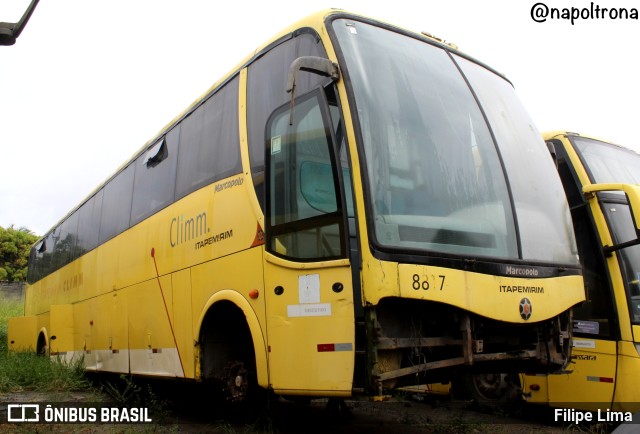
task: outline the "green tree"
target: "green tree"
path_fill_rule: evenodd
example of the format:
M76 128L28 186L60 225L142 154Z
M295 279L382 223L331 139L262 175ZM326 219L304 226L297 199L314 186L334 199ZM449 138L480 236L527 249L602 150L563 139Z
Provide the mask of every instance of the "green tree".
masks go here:
M23 281L26 279L28 258L31 247L39 237L26 228L15 229L13 224L6 229L0 226L0 280L17 281Z

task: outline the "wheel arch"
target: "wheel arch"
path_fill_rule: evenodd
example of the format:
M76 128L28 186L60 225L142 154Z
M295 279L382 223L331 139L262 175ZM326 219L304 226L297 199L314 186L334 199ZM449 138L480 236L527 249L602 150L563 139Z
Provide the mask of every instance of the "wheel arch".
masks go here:
M230 303L240 310L244 315L246 323L248 327L252 341L255 358L255 364L258 385L265 388L268 386L268 371L266 345L261 326L257 316L251 304L238 292L234 290L227 289L219 291L212 295L204 306L201 312L198 320L196 334L199 344L203 331L203 327L208 314L214 309L222 303L226 302ZM199 375L201 379L203 374L201 371Z
M45 356L49 356L49 339L47 329L43 326L38 332L36 340L36 354Z

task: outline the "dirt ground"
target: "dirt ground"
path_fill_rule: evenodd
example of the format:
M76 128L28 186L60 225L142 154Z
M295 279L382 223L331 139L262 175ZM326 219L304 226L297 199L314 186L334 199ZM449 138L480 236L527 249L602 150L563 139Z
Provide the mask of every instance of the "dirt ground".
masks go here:
M7 403L39 403L43 408L48 402L65 403L69 406L117 406L118 402L106 394L83 392L59 394L48 394L33 392L24 392L0 395L0 432L31 433L35 432L78 433L135 433L139 432L168 433L181 432L230 434L235 433L342 433L371 434L388 433L411 434L425 433L448 434L458 433L537 434L576 432L607 433L611 431L611 427L594 426L590 427L578 427L554 424L550 409L530 406L519 409L510 414L497 410L481 411L469 403L420 395L408 395L391 398L382 402L373 402L366 400L348 400L341 402L318 400L304 404L281 400L269 400L268 407L255 414L256 406L244 411L252 414L249 421L243 419L247 414L237 415L223 405L215 404L204 397L200 390L178 387L171 387L143 403L131 401L129 405L147 406L154 422L141 424L84 423L75 424L59 423L7 423Z

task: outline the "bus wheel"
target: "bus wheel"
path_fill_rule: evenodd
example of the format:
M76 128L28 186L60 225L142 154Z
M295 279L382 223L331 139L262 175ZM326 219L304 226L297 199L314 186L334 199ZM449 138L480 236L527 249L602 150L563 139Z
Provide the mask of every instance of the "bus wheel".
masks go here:
M200 342L201 351L200 358L202 379L211 383L214 388L222 391L224 400L229 403L240 403L251 401L259 388L257 381L257 373L253 343L250 330L243 313L238 307L229 302L223 301L216 304L210 309L205 318L201 327Z
M502 373L487 373L483 374L467 374L462 376L457 385L457 394L464 399L472 399L478 406L489 408L516 408L521 402L521 390L517 376L514 379L510 374Z
M245 367L243 362L239 361L234 361L225 369L226 379L226 388L228 399L232 402L240 402L245 400L250 386L250 381L249 374Z
M264 416L268 416L270 411L271 396L266 390L259 387L257 383L257 377L254 369L250 363L237 360L230 363L224 370L224 375L222 387L224 403L223 405L224 417L236 422L253 423L259 422Z

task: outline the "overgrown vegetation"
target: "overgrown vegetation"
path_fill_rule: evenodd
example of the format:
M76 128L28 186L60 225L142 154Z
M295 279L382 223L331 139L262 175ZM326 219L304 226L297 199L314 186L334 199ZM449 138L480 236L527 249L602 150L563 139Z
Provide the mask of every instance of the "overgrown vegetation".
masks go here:
M15 229L12 225L5 229L0 226L0 281L5 280L12 282L18 282L26 280L28 256L31 246L39 237L29 230L25 228Z
M38 356L33 352L8 352L7 340L8 318L23 315L23 305L20 299L0 296L0 393L15 392L25 390L29 390L41 392L60 392L89 389L90 385L84 375L81 359L70 365L57 360Z
M136 382L131 376L123 375L119 376L118 381L109 381L102 383L101 389L120 405L124 407L140 407L147 408L156 421L165 419L168 415L169 402L158 394L151 384L142 382Z
M0 345L2 345L0 352L6 353L7 345L7 324L9 318L23 315L23 302L18 298L7 298L0 295Z
M56 359L51 360L47 358L38 356L34 353L6 353L0 357L0 393L28 390L43 392L60 392L86 389L90 387L89 382L85 379L81 361L68 365Z

